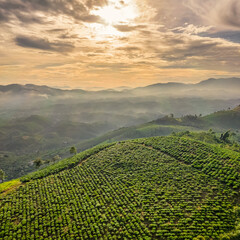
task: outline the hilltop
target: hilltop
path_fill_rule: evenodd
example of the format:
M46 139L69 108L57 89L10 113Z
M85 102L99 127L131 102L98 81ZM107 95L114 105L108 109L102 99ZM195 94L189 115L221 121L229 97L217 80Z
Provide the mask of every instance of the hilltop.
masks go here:
M1 225L0 238L5 239L110 239L199 239L239 239L239 232L238 228L239 218L240 154L232 151L200 142L178 137L156 137L122 142L100 146L82 153L72 158L63 160L51 166L21 178L22 185L14 190L3 193L0 199L0 217ZM2 191L10 191L6 189Z
M240 112L240 105L238 106L237 107L233 109L233 111Z
M224 110L213 113L205 116L189 115L184 116L180 118L176 118L172 116L166 116L147 123L142 124L134 126L122 128L107 133L101 136L86 141L80 142L77 145L80 150L84 150L88 148L104 142L111 142L131 139L138 138L158 136L166 136L174 133L189 132L195 132L200 134L203 132L207 138L213 138L214 136L205 132L210 129L214 130L219 134L226 131L231 130L237 133L240 129L240 110L239 106L231 110ZM240 141L240 137L238 133L235 140ZM220 144L220 138L218 142Z

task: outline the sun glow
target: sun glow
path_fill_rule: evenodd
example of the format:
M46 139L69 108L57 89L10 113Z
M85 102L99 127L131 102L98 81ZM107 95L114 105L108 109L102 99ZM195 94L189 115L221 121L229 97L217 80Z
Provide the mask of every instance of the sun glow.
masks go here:
M91 27L98 36L101 35L103 38L103 36L120 37L127 35L127 33L121 32L117 30L114 26L124 24L129 25L134 24L134 19L138 18L138 13L136 3L135 5L134 0L126 0L124 1L110 1L107 6L93 10L91 13L98 16L103 20L103 24L91 24Z
M117 3L112 1L106 6L93 11L93 13L99 16L103 19L106 24L111 25L122 23L128 23L137 17L137 13L135 4L131 1L125 1L123 5L123 3Z

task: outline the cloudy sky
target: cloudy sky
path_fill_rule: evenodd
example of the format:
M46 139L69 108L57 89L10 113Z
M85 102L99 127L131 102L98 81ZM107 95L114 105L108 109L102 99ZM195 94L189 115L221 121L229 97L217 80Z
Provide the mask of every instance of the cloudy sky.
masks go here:
M197 82L212 77L223 77L240 76L240 0L104 0L0 0L0 84L20 83L24 84L29 83L59 87L91 89L96 88L106 88L122 86L142 86L159 82Z

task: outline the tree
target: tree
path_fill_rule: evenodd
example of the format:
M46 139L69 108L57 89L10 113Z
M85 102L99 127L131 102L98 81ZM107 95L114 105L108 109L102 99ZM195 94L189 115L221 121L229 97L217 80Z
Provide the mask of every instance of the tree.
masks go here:
M214 129L209 129L209 131L208 129L209 133L214 135L216 133L212 130Z
M75 156L77 154L77 150L75 146L74 146L70 148L70 154L74 154Z
M228 138L230 137L230 130L229 130L226 132L221 134L221 135L220 139L225 142L228 142Z
M52 160L54 162L56 162L60 160L62 158L58 155L57 155L53 157Z
M1 168L0 171L0 179L2 183L6 178L7 177L5 173Z
M35 168L39 168L43 163L43 160L40 158L38 158L34 160L34 165L37 167Z

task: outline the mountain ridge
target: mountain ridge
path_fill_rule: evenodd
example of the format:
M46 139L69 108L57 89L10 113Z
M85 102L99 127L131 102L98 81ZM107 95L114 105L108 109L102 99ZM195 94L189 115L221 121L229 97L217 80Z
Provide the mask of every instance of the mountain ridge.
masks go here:
M158 88L173 88L178 87L183 88L187 88L194 87L192 88L213 86L215 83L215 87L219 86L224 87L225 87L230 84L239 86L240 88L240 78L235 77L233 78L210 78L206 80L201 81L198 83L188 83L176 82L158 83L147 85L143 87L137 87L128 89L126 86L122 91L121 88L116 88L107 89L96 91L90 91L79 89L72 89L68 90L59 88L51 87L50 87L46 85L24 84L26 85L18 84L0 85L0 92L7 92L11 91L15 92L22 91L37 91L42 92L40 91L45 91L49 93L53 93L57 92L62 93L71 93L100 92L124 92L147 89Z

